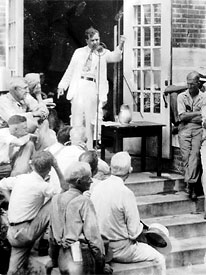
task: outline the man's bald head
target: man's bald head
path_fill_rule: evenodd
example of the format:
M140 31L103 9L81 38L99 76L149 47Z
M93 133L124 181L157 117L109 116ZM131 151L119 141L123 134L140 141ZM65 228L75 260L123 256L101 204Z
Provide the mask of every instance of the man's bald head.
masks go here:
M89 164L85 162L75 161L77 162L73 162L69 167L68 166L64 174L65 179L68 185L67 188L70 185L77 189L78 189L83 192L89 189L91 182L91 175L92 177L91 169Z
M114 155L111 160L111 172L113 175L120 176L124 176L128 174L132 171L131 162L131 158L127 151L121 151L123 152L119 152Z
M188 72L187 79L188 80L194 80L198 82L199 80L199 73L197 71L193 71L189 73Z

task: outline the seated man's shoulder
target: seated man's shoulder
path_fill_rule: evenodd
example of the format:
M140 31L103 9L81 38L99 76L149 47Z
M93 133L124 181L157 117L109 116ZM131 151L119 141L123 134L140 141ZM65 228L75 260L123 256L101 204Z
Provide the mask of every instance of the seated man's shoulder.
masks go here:
M6 137L10 135L11 135L8 127L4 127L6 128L0 128L0 136L1 138Z
M0 105L4 103L10 102L11 101L11 97L9 93L7 93L0 96Z

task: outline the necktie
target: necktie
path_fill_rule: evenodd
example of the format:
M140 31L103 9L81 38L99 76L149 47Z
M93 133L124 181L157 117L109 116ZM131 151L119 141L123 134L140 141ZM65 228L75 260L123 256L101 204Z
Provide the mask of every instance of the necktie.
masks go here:
M91 70L92 58L92 51L90 51L89 55L84 65L83 70L83 71L87 72Z

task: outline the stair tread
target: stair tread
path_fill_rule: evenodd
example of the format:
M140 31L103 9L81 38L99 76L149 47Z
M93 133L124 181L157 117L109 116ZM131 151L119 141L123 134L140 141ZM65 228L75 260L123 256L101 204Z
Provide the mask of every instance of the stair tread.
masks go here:
M130 263L120 263L112 262L111 264L115 272L126 270L139 269L145 268L146 267L150 267L157 266L158 264L152 261L144 261L146 262Z
M147 262L129 263L119 263L113 262L111 263L114 273L119 272L126 271L137 270L141 270L146 268L150 268L153 267L158 266L158 264L152 261L145 261ZM31 261L39 262L45 266L46 264L49 260L50 259L49 256L33 256L32 258L31 256ZM54 268L54 272L56 270L58 270L58 268Z
M165 203L176 201L187 201L189 200L188 196L186 192L177 192L173 194L156 194L152 195L138 196L136 197L137 205L146 205L156 203ZM199 199L203 197L204 196L198 196Z
M167 275L205 275L206 273L206 265L204 264L196 264L198 265L182 266L184 267L172 268L167 270Z
M182 175L173 173L162 173L162 175L161 177L157 177L155 172L143 172L139 173L131 173L127 179L125 183L128 185L131 184L138 183L136 184L143 182L143 183L147 182L151 182L151 181L155 183L156 182L162 181L175 180L183 180L184 178Z
M146 218L142 221L146 224L149 225L153 223L160 223L168 227L169 226L178 225L182 225L184 220L184 225L187 225L196 223L206 223L206 221L204 218L204 214L203 212L201 213L195 213L181 214L165 216L162 216L150 218Z
M172 237L170 238L172 243L172 251L171 253L183 251L187 251L199 249L206 249L206 236L201 236L197 237L192 237L188 239L177 239Z

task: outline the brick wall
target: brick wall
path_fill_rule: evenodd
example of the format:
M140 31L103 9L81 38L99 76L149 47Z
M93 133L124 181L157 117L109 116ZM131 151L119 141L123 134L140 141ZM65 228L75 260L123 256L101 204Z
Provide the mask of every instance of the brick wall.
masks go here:
M172 72L173 84L184 82L189 71L195 70L199 71L200 67L206 67L205 51L206 45L206 0L172 0L172 35L173 57L173 70ZM172 147L172 159L169 163L169 170L171 170L183 174L183 166L180 151L178 147ZM201 73L205 74L206 71Z
M0 67L5 67L6 63L6 55L5 51L6 41L6 0L0 0Z
M172 0L172 39L173 47L190 48L195 48L193 47L202 48L206 48L206 27L205 29L206 21L206 0Z

